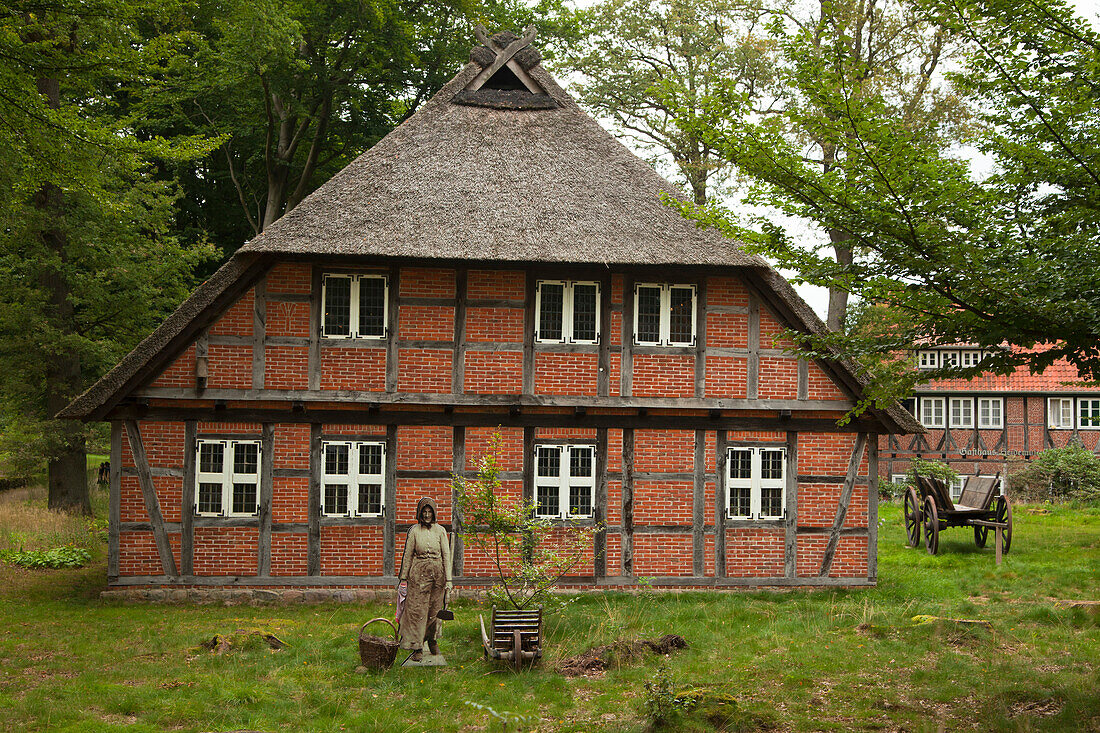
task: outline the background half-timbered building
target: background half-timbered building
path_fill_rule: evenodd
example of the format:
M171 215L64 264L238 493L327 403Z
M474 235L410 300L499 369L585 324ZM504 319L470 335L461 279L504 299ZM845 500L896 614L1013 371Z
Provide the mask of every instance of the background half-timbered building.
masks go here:
M370 587L395 582L402 539L421 495L437 500L441 521L461 533L463 519L453 511L451 474L472 475L493 431L503 433L503 492L533 500L544 517L577 517L600 527L572 585L633 585L641 576L663 585L866 585L876 580L877 436L921 430L901 407L867 413L841 428L836 423L861 394L861 383L845 363L799 359L783 329L820 330L824 326L778 274L734 243L681 218L660 196L675 190L580 110L539 64L537 51L502 34L411 118L242 249L110 373L64 411L68 417L112 422L108 580L113 585ZM486 583L493 565L458 539L453 558L457 586Z
M1100 454L1100 387L1086 384L1072 365L1060 359L1040 374L1032 374L1025 366L1005 375L986 373L971 379L944 379L929 381L919 387L905 405L926 430L909 436L884 435L880 440L882 478L899 483L903 482L913 458L947 462L960 476L950 489L957 498L968 476L1008 476L1047 448L1064 447L1073 439L1088 449ZM983 351L979 346L960 344L934 348L920 347L912 353L916 369L927 370L949 365L973 366L981 362Z

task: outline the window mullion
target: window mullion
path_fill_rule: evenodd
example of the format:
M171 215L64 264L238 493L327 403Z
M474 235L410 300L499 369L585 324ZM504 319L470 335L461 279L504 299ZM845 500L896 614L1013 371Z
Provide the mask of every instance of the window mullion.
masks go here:
M226 517L230 515L232 507L233 469L233 462L235 459L236 441L223 441L223 448L222 482L222 499L221 516Z
M349 324L350 338L357 338L359 335L359 304L360 276L354 276L350 278L350 285Z
M362 443L349 442L348 447L348 459L349 465L348 480L348 497L347 516L351 517L356 516L359 512L358 502L359 494L359 454Z
M668 345L670 342L670 312L671 308L670 301L670 289L668 285L661 285L661 292L659 316L659 340L662 345Z
M574 343L573 320L573 283L570 281L564 281L562 291L562 340L566 343Z
M759 448L753 448L750 454L750 516L754 519L759 519L761 514L761 485L760 481L761 471L761 453Z

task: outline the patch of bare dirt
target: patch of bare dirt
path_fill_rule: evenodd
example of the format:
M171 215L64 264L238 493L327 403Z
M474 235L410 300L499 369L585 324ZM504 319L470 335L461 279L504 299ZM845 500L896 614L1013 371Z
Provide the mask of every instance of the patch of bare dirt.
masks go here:
M1048 698L1048 699L1036 701L1020 701L1013 704L1009 707L1009 713L1012 718L1024 716L1037 717L1047 717L1054 716L1060 713L1064 707L1064 701L1054 698Z
M619 641L614 643L593 648L580 655L562 660L557 668L560 673L569 677L602 675L607 669L640 659L649 654L667 655L677 650L687 648L687 642L681 635L667 634L656 640L646 640L642 639Z

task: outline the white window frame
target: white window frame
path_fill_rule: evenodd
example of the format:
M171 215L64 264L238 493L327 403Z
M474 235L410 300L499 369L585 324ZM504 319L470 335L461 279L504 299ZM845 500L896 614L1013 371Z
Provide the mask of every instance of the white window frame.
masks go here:
M964 368L975 367L982 361L982 352L978 350L964 350L960 352L960 365Z
M1001 429L1004 425L1004 405L1003 398L999 397L978 397L977 402L976 419L978 428L983 429ZM996 406L995 410L992 408Z
M920 350L918 353L918 369L929 370L939 368L940 364L940 355L939 351L933 350Z
M322 337L328 339L346 339L385 340L389 335L389 291L388 276L380 274L325 273L322 278L322 295L320 328ZM360 283L366 279L377 279L383 281L383 326L381 334L359 334L360 309L359 305ZM330 334L325 331L325 309L327 302L328 282L334 279L350 279L349 313L349 334Z
M951 428L973 428L975 424L974 405L974 400L970 397L964 397L960 398L949 398L948 403L948 420Z
M207 439L200 438L196 440L195 455L195 463L196 473L193 509L195 516L214 517L243 517L254 516L258 514L260 490L260 472L263 459L261 440ZM235 483L250 483L255 484L256 503L252 510L247 512L233 512L233 491ZM199 512L200 486L205 483L221 484L221 512ZM234 473L234 461L236 448L241 445L255 445L257 450L256 473ZM222 468L221 472L205 472L201 470L201 453L203 445L219 444L223 446Z
M690 284L668 283L635 283L634 294L634 309L633 318L634 344L644 346L694 346L697 338L697 323L698 297L697 286ZM638 336L639 313L638 304L640 291L642 287L660 289L659 334L658 341L641 341ZM688 289L692 292L691 309L691 339L687 341L672 341L670 334L671 308L671 289Z
M908 481L908 475L903 473L904 474L891 474L890 482L895 485L905 485Z
M944 428L946 423L946 405L944 397L921 396L919 400L920 413L919 418L921 425L928 428ZM935 408L938 407L938 421Z
M1070 397L1052 397L1048 399L1047 424L1049 428L1056 429L1073 429L1075 422L1074 399Z
M327 440L322 442L320 455L321 465L321 493L320 500L322 517L386 517L386 463L387 459L385 442L379 441ZM359 509L359 487L361 483L376 483L380 485L381 500L379 512L364 512ZM341 445L348 447L348 474L328 473L326 463L326 448ZM329 484L339 484L348 486L347 511L342 513L329 511L325 505L326 489ZM376 446L381 448L381 461L379 474L363 474L359 473L360 463L360 450L366 446Z
M1100 429L1100 397L1077 398L1077 423L1078 429L1087 430L1095 430Z
M944 351L940 353L940 365L945 368L950 367L955 367L959 366L961 362L959 352L957 351Z
M728 518L746 520L782 520L786 514L786 495L787 451L786 446L732 446L727 449L726 469L724 475L726 498L726 510ZM779 451L781 470L779 478L762 479L762 452ZM762 492L764 488L780 489L780 515L766 515L762 513ZM732 478L730 474L733 464L733 456L735 452L750 452L750 478ZM733 514L732 489L749 489L750 514Z
M594 517L595 507L595 471L597 456L595 444L568 444L536 443L532 459L535 499L535 516L544 519L588 519ZM557 450L559 454L559 472L557 477L539 475L538 466L539 450ZM592 511L586 514L569 514L571 487L585 488L589 490L589 501ZM574 450L589 451L591 455L591 471L589 476L571 476L571 457ZM558 490L558 512L553 514L540 512L537 498L540 487Z
M602 295L599 281L538 280L536 284L535 323L535 340L539 343L563 343L594 344L598 343L601 335L600 330ZM580 339L575 337L573 320L574 314L574 286L595 286L596 295L595 310L596 310L595 335L593 339ZM547 284L562 285L562 337L556 339L543 337L541 333L541 320L543 288Z
M967 476L959 475L951 481L948 487L952 501L958 501L961 495L968 477Z

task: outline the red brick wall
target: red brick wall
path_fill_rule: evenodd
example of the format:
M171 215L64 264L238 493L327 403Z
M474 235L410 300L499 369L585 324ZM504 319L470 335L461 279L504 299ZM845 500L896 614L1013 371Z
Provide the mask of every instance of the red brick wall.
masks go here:
M633 573L638 576L692 576L693 548L691 535L645 534L635 534L633 538L634 547L633 562Z
M304 390L308 388L308 347L266 345L265 358L264 389Z
M346 527L336 526L322 526L320 540L321 575L353 576L381 576L383 572L383 527L367 526Z
M321 348L321 390L334 390L384 391L386 371L386 348L344 347L325 345Z
M542 352L535 355L535 392L539 394L574 395L597 395L598 355L594 353L583 353L571 354Z
M448 394L452 392L452 375L453 351L438 349L403 349L398 352L398 377L397 388L398 392L421 393L437 393Z
M706 345L710 347L733 348L748 348L748 315L743 313L708 313L706 320Z
M448 269L426 268L413 268L407 267L400 270L400 277L399 294L403 297L432 297L453 298L455 294L455 271Z
M192 344L178 358L173 361L152 381L150 386L161 388L194 388L196 384L195 363L195 348Z
M514 342L518 343L524 341L524 313L522 308L496 308L470 307L466 313L466 340L470 342Z
M632 388L634 396L673 397L692 397L694 393L694 357L688 356L645 354L638 354L633 357L633 377Z
M308 571L307 555L308 551L308 537L303 534L294 534L274 533L271 539L271 576L306 576Z
M760 357L758 394L761 399L781 399L792 400L797 398L797 384L798 360L790 357Z
M436 306L402 305L399 309L398 334L400 339L421 340L432 340L451 341L454 337L454 308L446 306Z
M474 394L520 394L522 390L522 352L466 351L464 392Z
M256 575L258 566L258 529L250 527L196 527L194 531L194 572L196 576L246 575Z
M516 300L523 300L525 296L525 275L523 271L500 270L470 270L467 276L467 297L473 299Z
M207 387L213 389L252 389L252 365L253 351L251 346L212 344L208 348L208 374Z
M742 398L747 397L747 359L740 357L731 357L707 355L706 360L706 372L705 393L707 397Z
M849 398L816 363L811 361L808 365L808 399L813 400L842 400Z
M727 530L726 541L726 572L728 577L780 577L784 575L785 541L785 533L783 529L736 528Z
M310 265L298 263L280 263L273 266L266 276L266 289L269 294L308 294L311 290L311 275L312 269Z
M310 333L310 304L297 302L268 302L266 306L265 332L268 337L282 336L293 337L308 337ZM268 344L267 349L273 348Z

